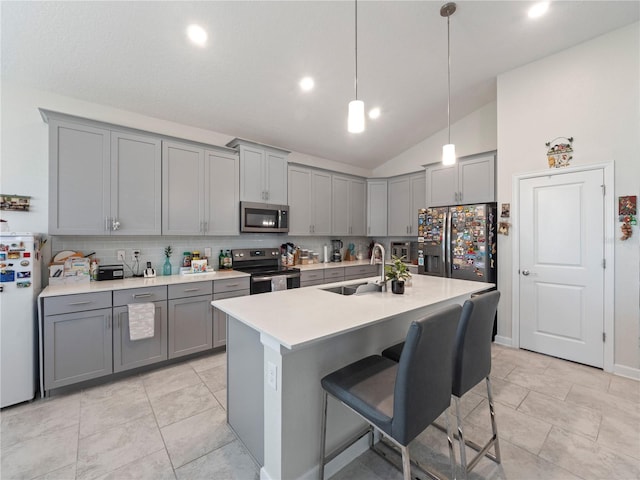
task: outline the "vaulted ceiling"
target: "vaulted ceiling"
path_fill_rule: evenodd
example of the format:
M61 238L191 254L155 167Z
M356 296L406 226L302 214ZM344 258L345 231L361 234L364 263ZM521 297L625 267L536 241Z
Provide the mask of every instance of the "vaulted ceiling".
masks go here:
M358 2L358 95L367 108L380 107L382 114L377 120L368 120L365 133L349 134L346 127L347 105L354 97L354 1L303 1L95 2L2 2L2 79L60 94L273 145L365 168L374 168L447 126L447 22L439 13L442 1L365 1ZM452 123L495 99L497 75L639 20L639 1L553 1L546 16L533 21L526 16L532 1L459 1L456 13L451 17ZM207 29L209 37L205 47L196 47L186 39L185 30L193 22ZM297 82L307 74L315 79L315 89L304 94Z

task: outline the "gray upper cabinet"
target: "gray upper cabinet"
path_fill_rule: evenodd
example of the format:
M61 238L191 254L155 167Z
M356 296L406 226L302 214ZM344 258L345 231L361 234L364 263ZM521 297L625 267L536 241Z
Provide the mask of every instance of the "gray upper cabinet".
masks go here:
M290 221L289 235L329 235L331 231L331 175L326 172L293 165L289 165L288 170Z
M162 157L163 171L162 206L162 234L167 235L199 235L203 233L205 186L204 163L204 149L192 145L175 142L164 141Z
M75 235L108 234L108 219L110 215L110 131L54 118L49 118L49 233Z
M239 235L239 159L237 154L205 150L205 177L207 181L205 188L205 195L206 201L205 208L204 233L211 235Z
M364 180L336 175L332 175L332 235L365 235L366 211L366 184Z
M233 235L239 233L239 196L238 189L239 167L238 156L232 151L227 152L205 149L199 145L179 142L164 141L162 157L163 171L162 205L162 233L166 235Z
M287 204L288 197L287 192L287 157L290 152L236 138L227 144L227 146L238 150L240 157L240 200L243 201L276 204Z
M426 167L427 206L443 206L457 204L483 203L495 201L495 157L493 153L462 159L452 166L444 166L436 164Z
M41 110L44 119L49 122L49 150L50 154L49 189L49 233L67 235L147 235L160 233L160 208L161 154L159 138L116 131L97 122Z
M388 180L388 236L410 236L417 235L418 231L417 221L419 208L424 208L426 204L425 183L425 179L424 172L395 178Z
M387 207L388 197L387 189L388 183L385 178L380 180L369 180L367 183L367 236L387 236Z
M161 177L161 142L159 138L150 137L119 132L111 132L111 207L112 227L111 234L116 235L161 235Z

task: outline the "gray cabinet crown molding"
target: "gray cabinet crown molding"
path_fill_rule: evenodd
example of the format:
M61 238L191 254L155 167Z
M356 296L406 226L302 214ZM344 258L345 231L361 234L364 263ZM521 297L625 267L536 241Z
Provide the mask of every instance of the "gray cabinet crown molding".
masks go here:
M187 142L192 145L202 148L214 149L223 152L234 155L239 155L236 149L183 138L128 126L125 126L65 113L42 108L38 108L43 121L48 124L50 120L60 120L98 128L108 129L115 132L143 135L150 135L155 136L164 141Z
M226 147L236 150L240 145L250 146L263 149L277 152L283 154L287 155L291 153L291 151L282 148L251 141L239 138L235 138L227 143Z

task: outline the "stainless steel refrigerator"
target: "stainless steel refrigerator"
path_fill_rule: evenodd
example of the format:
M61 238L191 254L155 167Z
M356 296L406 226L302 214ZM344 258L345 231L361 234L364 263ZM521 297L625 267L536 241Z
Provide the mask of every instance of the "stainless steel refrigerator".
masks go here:
M496 234L496 203L461 205L445 207L432 207L419 210L418 257L418 272L421 274L446 277L492 283L496 282L497 255L496 246L497 241Z

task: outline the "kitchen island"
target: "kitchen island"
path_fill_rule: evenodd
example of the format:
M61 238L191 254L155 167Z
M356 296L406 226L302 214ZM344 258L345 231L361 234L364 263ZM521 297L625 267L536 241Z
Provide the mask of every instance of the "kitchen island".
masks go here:
M227 348L228 370L228 422L253 456L261 464L261 479L278 479L317 478L318 471L322 396L320 380L324 375L368 355L377 354L383 349L404 339L410 322L423 317L430 312L454 303L461 304L474 293L491 288L492 284L417 275L412 277L412 286L405 288L405 295L394 295L389 291L346 296L327 291L328 287L376 280L376 278L282 291L242 298L213 301L213 306L227 313L228 329ZM339 403L330 401L327 434L327 452L332 450L363 428L363 422ZM328 464L325 475L330 475L364 451L368 444L364 441L356 444Z

